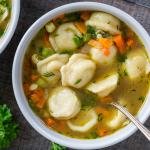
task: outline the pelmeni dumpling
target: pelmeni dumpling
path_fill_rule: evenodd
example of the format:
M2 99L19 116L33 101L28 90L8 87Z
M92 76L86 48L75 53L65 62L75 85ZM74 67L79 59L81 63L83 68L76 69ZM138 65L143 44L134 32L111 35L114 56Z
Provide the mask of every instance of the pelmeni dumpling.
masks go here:
M114 34L119 34L120 32L119 27L120 29L120 23L119 19L118 19L115 17L109 14L102 12L96 12L92 13L92 14L89 20L86 21L86 25L89 25L95 27L97 29L105 31L110 33L111 34L116 35Z
M101 49L96 49L98 48L91 47L89 51L90 51L91 58L99 65L103 65L112 63L115 59L116 58L117 50L115 46L111 46L109 50L110 52L111 53L107 56L105 55Z
M128 74L131 79L136 79L145 74L148 74L150 70L149 67L149 63L147 59L145 54L143 53L144 52L138 49L137 49L133 51L132 51L129 53L125 62L126 69Z
M71 56L68 63L61 68L62 81L62 85L65 86L71 86L76 88L80 88L84 86L91 80L94 75L96 67L95 63L91 60L90 60L88 56L84 54L75 54Z
M46 79L48 79L46 80L52 84L55 84L60 78L60 69L66 62L67 64L68 58L69 60L69 55L65 54L55 54L51 56L50 56L43 60L37 62L37 69L40 74Z
M82 132L86 132L96 125L98 121L98 117L96 113L93 109L92 109L84 111L81 110L78 115L74 118L70 120L67 121L67 123L70 129L74 131Z
M73 23L65 23L61 25L60 25L54 34L55 35L50 35L50 38L49 39L54 49L58 52L62 52L68 50L66 51L71 51L75 50L78 46L76 44L74 40L75 35L80 37L81 35L80 31L77 29Z
M0 4L0 23L4 21L7 17L9 13L7 7L4 7L4 6Z
M49 99L48 100L49 111L51 115L55 118L60 119L69 119L75 116L80 111L81 107L80 101L79 100L75 92L72 90L66 87L59 87L55 89L54 89L50 95Z
M107 77L102 79L98 79L96 82L92 83L91 83L86 87L87 89L88 90L94 93L97 93L100 97L104 97L110 94L117 86L118 81L119 77L118 73L115 73Z
M126 118L125 115L118 110L114 110L114 114L112 119L108 120L106 123L107 126L112 129L116 129L120 126L121 126L122 123L125 122Z

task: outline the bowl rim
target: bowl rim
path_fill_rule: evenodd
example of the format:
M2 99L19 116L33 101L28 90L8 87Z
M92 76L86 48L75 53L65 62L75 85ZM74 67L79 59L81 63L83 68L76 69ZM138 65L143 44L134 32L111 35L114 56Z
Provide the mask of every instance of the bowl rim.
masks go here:
M10 41L14 33L17 26L18 21L20 12L20 0L11 0L11 16L10 21L9 21L7 26L6 29L5 33L4 34L0 39L1 44L0 45L0 54L3 52Z
M26 49L29 44L31 40L36 34L48 21L56 16L60 15L65 12L69 13L70 12L84 10L92 10L103 11L111 14L117 17L128 24L132 29L136 32L143 42L147 51L149 51L149 56L150 54L150 48L149 50L150 45L149 40L150 42L150 38L148 34L142 26L132 17L123 11L115 7L106 4L95 2L74 2L76 3L72 3L61 6L50 11L38 19L27 31L23 37L17 49L14 59L12 72L12 76L13 88L17 103L21 111L26 119L36 131L48 139L52 141L71 148L78 149L95 149L107 147L113 145L122 141L132 135L137 129L132 123L126 126L112 134L104 137L103 138L88 140L76 139L68 137L67 137L47 128L44 124L40 119L40 118L35 115L31 109L24 94L22 84L22 65L24 56ZM150 109L147 108L150 104L150 92L149 92L146 100L142 107L138 113L137 118L143 123L147 120L150 114Z

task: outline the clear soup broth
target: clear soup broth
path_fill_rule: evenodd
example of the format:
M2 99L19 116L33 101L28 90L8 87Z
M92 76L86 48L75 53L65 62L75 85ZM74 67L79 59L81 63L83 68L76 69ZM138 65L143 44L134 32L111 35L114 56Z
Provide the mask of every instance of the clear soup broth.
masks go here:
M23 85L25 94L30 105L34 112L38 115L48 128L50 128L64 135L75 138L84 139L93 139L105 136L111 134L117 130L127 125L129 122L123 114L108 104L113 101L116 101L125 107L131 114L136 115L144 102L149 89L149 69L150 71L149 59L144 46L135 33L123 22L110 14L102 12L84 11L67 14L64 14L48 22L38 33L30 44L24 58L23 71Z

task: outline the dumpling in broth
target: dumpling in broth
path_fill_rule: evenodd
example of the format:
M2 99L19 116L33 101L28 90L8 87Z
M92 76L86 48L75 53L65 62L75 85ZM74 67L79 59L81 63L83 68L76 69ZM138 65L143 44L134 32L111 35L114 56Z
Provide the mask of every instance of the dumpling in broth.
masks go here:
M37 69L40 74L50 83L55 84L60 78L60 69L66 62L67 64L68 58L69 60L69 55L65 54L55 54L51 56L50 56L45 59L38 62L37 63Z
M99 30L102 30L110 33L111 34L116 35L114 34L118 34L120 33L119 26L120 28L120 23L119 19L118 19L115 17L109 14L102 12L96 12L92 13L92 14L89 20L86 21L86 25L92 26Z
M49 37L50 42L55 50L58 52L62 52L67 50L68 51L74 51L77 47L78 49L78 47L74 41L74 39L75 35L80 37L81 35L80 31L77 29L73 23L67 23L60 25L57 30L56 29L55 35L50 35L50 39Z
M90 60L88 56L84 54L75 54L71 56L68 63L61 68L62 81L62 85L65 86L71 86L76 88L80 88L87 84L92 78L94 75L96 67L95 63L91 60Z

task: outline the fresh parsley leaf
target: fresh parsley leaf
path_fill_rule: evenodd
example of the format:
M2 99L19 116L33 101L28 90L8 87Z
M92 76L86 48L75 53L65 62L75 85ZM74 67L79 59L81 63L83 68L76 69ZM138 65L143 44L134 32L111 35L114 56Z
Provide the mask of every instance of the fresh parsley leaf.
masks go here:
M4 34L5 30L4 29L0 29L0 37Z
M72 12L74 13L65 14L65 19L66 17L67 21L75 21L80 20L80 13L78 12Z
M88 109L93 107L96 106L97 102L97 97L98 99L97 95L87 90L79 90L81 91L77 91L77 93L81 101L82 110Z
M82 37L75 35L73 38L74 41L78 48L79 47L80 47L84 44L83 37Z
M58 144L57 144L53 142L52 141L50 150L67 150L67 148Z
M17 124L13 121L13 117L11 113L9 108L5 105L0 105L0 149L8 148L13 140L16 139L17 136L19 131L19 127L18 124Z
M143 102L145 99L145 97L144 96L140 96L139 99L139 100Z
M99 114L98 115L98 121L102 121L103 119L103 114L101 113Z
M42 75L45 77L50 77L56 75L52 72L47 72Z
M82 80L83 79L79 79L74 83L75 85L81 82Z
M91 36L91 38L97 38L96 28L95 30L95 28L91 26L87 26L87 34L88 32Z
M126 62L124 61L128 58L127 57L126 55L117 55L117 60L120 62Z

